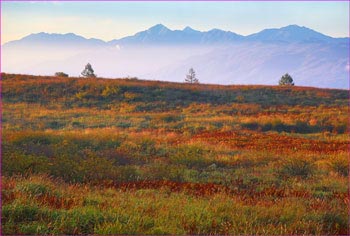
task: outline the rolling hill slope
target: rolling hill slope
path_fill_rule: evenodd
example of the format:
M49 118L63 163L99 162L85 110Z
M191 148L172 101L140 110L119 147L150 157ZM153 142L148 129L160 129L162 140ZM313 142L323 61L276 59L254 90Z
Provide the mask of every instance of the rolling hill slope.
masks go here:
M230 234L295 235L300 234L333 235L346 235L348 228L348 192L349 116L348 111L349 91L295 86L290 87L272 86L192 84L139 80L135 79L69 78L12 74L1 73L2 95L2 232L9 235L28 234L102 234L199 234Z

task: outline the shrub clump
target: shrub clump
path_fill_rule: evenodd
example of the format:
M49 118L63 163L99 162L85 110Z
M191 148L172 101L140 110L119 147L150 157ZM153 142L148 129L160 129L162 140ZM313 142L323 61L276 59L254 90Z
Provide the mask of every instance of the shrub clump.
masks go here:
M278 176L282 178L298 177L304 179L305 179L311 176L314 172L315 168L314 164L310 161L301 159L287 159L277 171Z
M56 72L55 75L57 77L69 77L69 75L63 72Z

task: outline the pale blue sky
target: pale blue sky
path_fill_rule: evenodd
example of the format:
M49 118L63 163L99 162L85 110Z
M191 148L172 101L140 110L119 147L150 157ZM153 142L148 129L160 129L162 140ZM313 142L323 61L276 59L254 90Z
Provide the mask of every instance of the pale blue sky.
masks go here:
M99 38L106 41L127 36L148 28L156 24L161 23L172 29L182 29L186 26L190 26L195 29L205 31L215 28L232 31L244 35L254 33L266 28L277 28L292 24L308 27L325 34L335 37L349 37L349 2L333 2L328 2L2 2L1 26L2 34L2 43L21 38L29 34L41 32L58 33L65 33L72 32L88 38Z

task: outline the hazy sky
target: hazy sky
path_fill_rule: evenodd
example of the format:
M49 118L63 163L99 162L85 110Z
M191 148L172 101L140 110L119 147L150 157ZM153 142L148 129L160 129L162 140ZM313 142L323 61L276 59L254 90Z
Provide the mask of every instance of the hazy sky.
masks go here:
M305 26L334 37L349 37L349 1L340 2L2 2L1 27L1 44L12 40L19 39L29 34L41 32L56 33L65 33L72 32L88 38L99 38L106 41L127 36L148 28L156 24L161 23L172 29L182 29L186 26L190 26L195 29L205 31L215 28L232 31L244 35L254 33L266 28L275 28L293 24Z

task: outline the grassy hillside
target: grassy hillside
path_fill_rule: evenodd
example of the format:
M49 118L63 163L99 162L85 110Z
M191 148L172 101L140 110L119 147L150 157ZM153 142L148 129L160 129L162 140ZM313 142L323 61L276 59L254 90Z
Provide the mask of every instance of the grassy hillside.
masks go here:
M3 205L2 232L8 234L93 234L291 234L346 234L349 206L347 195L349 135L348 112L349 91L300 87L196 85L127 79L96 79L45 77L25 75L2 74L3 129L2 146L2 193Z

